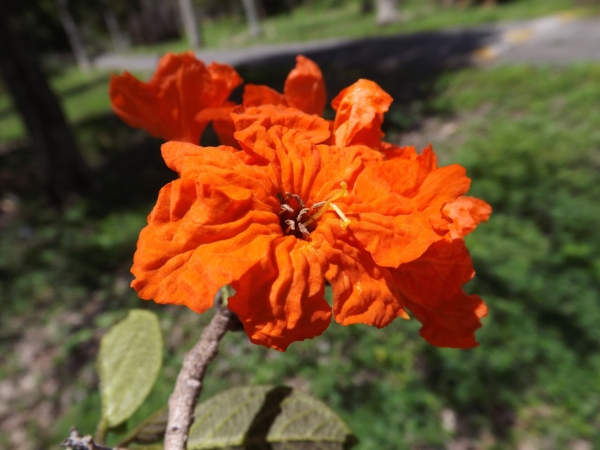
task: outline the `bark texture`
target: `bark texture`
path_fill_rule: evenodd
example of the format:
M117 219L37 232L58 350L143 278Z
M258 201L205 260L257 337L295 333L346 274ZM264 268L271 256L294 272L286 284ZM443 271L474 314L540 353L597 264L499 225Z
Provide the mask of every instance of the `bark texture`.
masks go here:
M67 36L76 61L81 70L88 71L91 69L91 64L84 47L83 40L78 28L68 8L68 0L56 0L57 5L61 22Z
M235 325L235 317L227 308L217 307L216 313L209 324L203 331L198 343L186 354L182 368L178 376L174 390L169 400L169 415L164 446L165 450L185 450L189 431L194 419L193 412L202 388L202 382L208 366L218 352L218 345L225 333Z
M128 49L128 42L120 26L117 18L113 11L111 10L109 5L105 5L107 6L104 12L104 18L110 37L113 48L116 52L126 52Z
M198 27L195 12L191 0L178 0L179 8L184 29L189 44L192 48L196 48L200 47L201 43L200 35L198 31Z
M14 104L24 123L36 149L44 184L51 200L59 208L71 192L85 188L89 185L89 174L77 147L69 125L66 120L58 98L52 91L36 57L26 46L27 38L26 34L16 27L5 10L0 9L0 73L11 96Z
M258 37L262 34L262 30L261 30L259 10L257 6L257 0L242 0L248 23L251 35L254 37Z
M391 23L399 20L400 16L398 8L399 6L399 0L376 0L376 22L379 26Z

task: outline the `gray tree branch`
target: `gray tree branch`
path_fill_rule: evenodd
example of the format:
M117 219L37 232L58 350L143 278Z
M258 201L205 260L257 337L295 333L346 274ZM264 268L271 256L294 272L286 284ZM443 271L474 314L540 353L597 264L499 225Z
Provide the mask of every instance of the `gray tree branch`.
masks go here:
M68 0L56 0L60 19L64 28L77 63L80 69L87 72L91 69L91 63L86 52L80 32L68 8Z
M193 5L191 0L178 0L179 7L181 18L186 36L189 44L191 48L195 49L201 46L201 38L198 32L198 25Z
M208 365L217 354L219 342L227 331L235 326L235 316L227 308L218 306L220 302L217 302L216 312L208 326L204 329L198 342L185 356L183 366L178 376L174 390L169 399L169 416L164 444L164 450L185 450L189 431L194 419L193 413L202 388L202 384Z

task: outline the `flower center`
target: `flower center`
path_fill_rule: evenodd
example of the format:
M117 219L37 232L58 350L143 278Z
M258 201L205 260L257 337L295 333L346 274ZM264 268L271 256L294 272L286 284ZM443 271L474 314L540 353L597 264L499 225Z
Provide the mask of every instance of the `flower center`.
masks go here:
M280 217L280 222L285 235L292 235L302 239L308 239L312 230L316 227L315 221L331 208L337 213L340 218L340 226L345 230L351 221L344 214L337 205L333 202L338 199L347 195L348 191L346 182L342 181L340 185L342 189L328 200L314 203L311 207L307 207L301 197L295 194L287 192L285 194L285 200L281 206L281 210L278 214Z

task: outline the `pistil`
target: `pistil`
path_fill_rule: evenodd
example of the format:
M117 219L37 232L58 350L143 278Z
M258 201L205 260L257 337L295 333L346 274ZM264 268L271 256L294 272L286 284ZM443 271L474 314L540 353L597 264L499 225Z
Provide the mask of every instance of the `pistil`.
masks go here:
M331 198L325 202L321 202L318 204L320 209L306 222L303 223L304 226L308 226L328 211L330 207L341 217L340 224L342 229L346 229L351 221L344 214L336 204L332 203L336 200L347 195L348 193L347 184L344 180L340 184L342 188L341 191L336 194ZM317 204L313 205L313 209L314 208Z

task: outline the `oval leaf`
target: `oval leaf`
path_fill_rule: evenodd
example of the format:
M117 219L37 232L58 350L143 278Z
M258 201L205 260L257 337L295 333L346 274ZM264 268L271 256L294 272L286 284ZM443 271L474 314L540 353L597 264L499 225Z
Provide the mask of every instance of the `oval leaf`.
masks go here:
M195 411L196 420L190 430L187 449L192 450L243 448L265 448L295 450L339 450L352 448L357 442L347 425L328 407L320 401L306 394L288 387L256 386L230 389L198 405Z
M128 419L146 398L154 384L162 363L162 336L158 320L155 314L142 310L131 310L127 318L117 324L102 338L98 360L102 406L102 417L107 423L109 428L113 428Z

